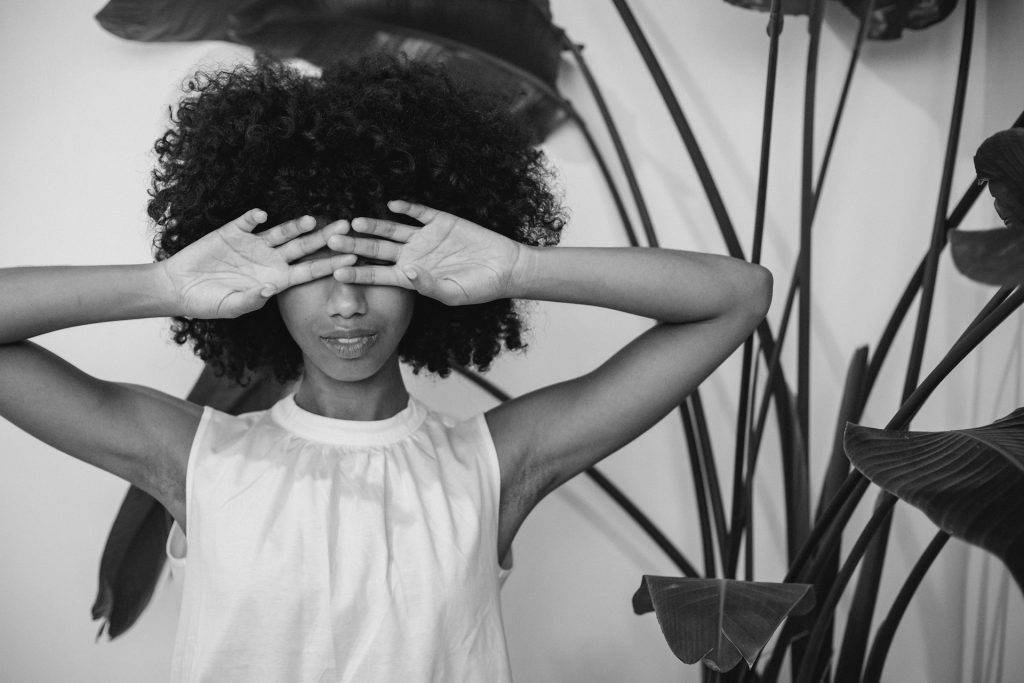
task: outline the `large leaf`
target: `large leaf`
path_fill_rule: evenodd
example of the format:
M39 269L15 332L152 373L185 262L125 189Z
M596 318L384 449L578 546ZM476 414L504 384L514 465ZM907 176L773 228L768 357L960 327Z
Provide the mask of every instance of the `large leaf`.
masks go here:
M548 3L541 0L308 0L299 3L282 0L177 0L113 0L96 15L100 24L109 31L127 39L150 41L217 39L240 43L280 58L299 57L320 66L336 62L352 62L370 53L404 54L414 59L445 63L451 73L481 90L499 93L509 98L509 110L529 124L537 143L565 118L564 103L555 86L563 43L563 31L552 23Z
M952 13L957 4L957 0L873 0L873 7L869 21L867 38L877 40L891 40L901 38L905 29L921 30L942 21ZM870 0L841 0L841 3L857 17L861 16L865 6Z
M165 544L172 522L170 515L159 502L140 489L131 485L112 526L101 558L98 591L92 610L92 620L103 620L98 636L106 630L111 639L118 637L132 626L149 603L165 562ZM209 367L203 370L187 400L233 414L266 409L282 397L289 388L267 378L257 378L244 387L222 377L217 377Z
M973 280L987 284L1003 286L1014 286L1024 281L1024 231L1005 228L998 228L990 230L972 231L955 230L948 233L954 263L960 272Z
M101 560L97 595L91 611L93 620L103 619L97 637L101 636L105 629L111 639L116 638L134 624L151 598L165 561L164 544L171 526L171 518L162 505L142 490L131 485L120 508L107 540Z
M253 0L204 0L200 2L183 2L179 0L111 0L94 16L100 25L109 32L125 39L148 42L211 40L229 40L228 21L231 13Z
M956 6L958 0L874 0L867 31L867 38L879 40L890 40L900 38L905 29L921 30L941 21L950 15ZM812 0L782 0L781 9L784 14L809 14ZM770 9L772 0L725 0L729 3L745 8L766 11ZM841 0L841 3L857 17L862 16L865 6L870 0Z
M785 618L791 614L804 614L813 607L813 588L807 584L796 584L753 582L722 579L689 579L645 575L633 599L634 611L638 614L655 611L660 627L673 653L684 663L691 664L701 661L714 671L729 671L743 659L752 667L757 656Z
M903 432L848 425L845 440L846 451L854 466L875 484L921 510L946 533L987 549L1003 559L1018 584L1024 591L1024 408L988 426L941 432Z

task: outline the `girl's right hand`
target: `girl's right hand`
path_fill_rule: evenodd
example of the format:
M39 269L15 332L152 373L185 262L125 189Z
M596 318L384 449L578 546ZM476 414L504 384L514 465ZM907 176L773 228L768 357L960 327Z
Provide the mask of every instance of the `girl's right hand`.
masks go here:
M165 261L159 263L176 299L178 315L201 319L232 318L260 309L270 297L290 287L331 275L337 268L352 265L358 257L347 254L295 262L325 247L329 236L349 232L348 221L337 221L315 231L316 219L306 216L283 223L259 234L253 234L253 230L267 219L267 214L260 209L252 209L233 221L206 235Z

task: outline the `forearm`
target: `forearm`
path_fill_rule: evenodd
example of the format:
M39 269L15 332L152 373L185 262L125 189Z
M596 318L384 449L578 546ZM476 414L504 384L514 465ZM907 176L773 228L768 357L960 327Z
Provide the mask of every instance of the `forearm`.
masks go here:
M771 276L766 269L729 257L664 249L640 248L541 248L525 247L513 271L510 297L585 304L611 308L669 323L695 322L727 315L743 315L760 320L767 310L771 295Z
M12 343L67 327L106 321L178 315L177 302L161 272L159 264L117 266L69 266L13 268L0 270L0 343Z

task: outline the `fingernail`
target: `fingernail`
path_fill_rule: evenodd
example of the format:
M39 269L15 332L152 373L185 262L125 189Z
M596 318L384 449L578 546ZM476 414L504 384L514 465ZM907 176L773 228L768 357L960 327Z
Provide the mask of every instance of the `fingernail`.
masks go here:
M274 294L275 294L277 290L275 286L271 285L267 285L260 291L260 295L264 298L268 298Z

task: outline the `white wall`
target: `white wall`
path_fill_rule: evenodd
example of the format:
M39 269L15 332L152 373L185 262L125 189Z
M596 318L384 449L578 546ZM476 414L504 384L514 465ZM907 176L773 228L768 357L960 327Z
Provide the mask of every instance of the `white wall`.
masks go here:
M0 266L140 262L149 258L145 205L151 145L160 132L176 86L198 60L233 60L238 49L216 44L146 45L124 42L103 32L90 18L102 3L7 3L0 11L0 184L3 200ZM962 9L943 24L895 43L866 46L821 204L814 241L813 468L819 474L828 452L845 367L856 346L874 343L929 239L954 84ZM5 682L161 680L168 666L180 585L165 583L141 622L117 642L93 643L97 625L89 621L100 553L126 484L72 460L0 421L0 440L5 476L0 477L0 660ZM518 681L699 681L699 671L677 662L664 643L652 615L633 617L629 600L643 573L675 575L673 567L589 481L579 477L541 504L515 541L516 570L503 593L509 640ZM714 1L633 0L634 7L683 103L747 249L752 226L767 43L764 16ZM610 2L554 0L555 18L585 50L631 150L664 246L721 252L725 249L684 149ZM947 547L906 618L890 658L888 680L950 682L975 678L977 619L990 623L999 603L1010 609L1009 642L1019 642L1023 626L1021 593L1013 584L1001 599L1002 566L955 540ZM491 379L514 394L589 370L647 325L641 319L589 308L540 304L533 306L531 350L498 362ZM1024 53L1021 3L982 2L954 197L973 177L970 156L985 136L1008 125L1024 107L1019 71ZM776 273L777 323L798 243L799 146L806 19L793 18L783 33L764 260ZM171 343L164 322L150 320L69 330L47 336L42 343L99 377L143 383L183 396L199 370L198 363ZM698 531L679 420L673 415L601 466L699 563ZM982 425L1020 405L1019 317L1013 319L948 381L914 423L917 430ZM578 132L567 125L547 144L574 216L563 243L570 245L623 245L625 240L604 186ZM943 258L925 367L927 371L991 292L963 280ZM856 22L834 3L829 3L819 71L819 137L825 137ZM775 441L768 441L757 513L760 579L780 579L782 522ZM703 388L724 482L729 480L738 361L734 358ZM900 581L935 531L923 516L899 506L885 585ZM412 390L439 407L461 416L491 405L487 396L458 379L441 383L415 379ZM896 407L910 334L902 334L863 422L882 426ZM580 76L567 68L563 89L604 136ZM997 219L985 200L967 218L967 227L989 227ZM1004 671L1024 671L1024 653L1011 646ZM882 587L883 605L896 589ZM784 361L795 375L793 351Z

